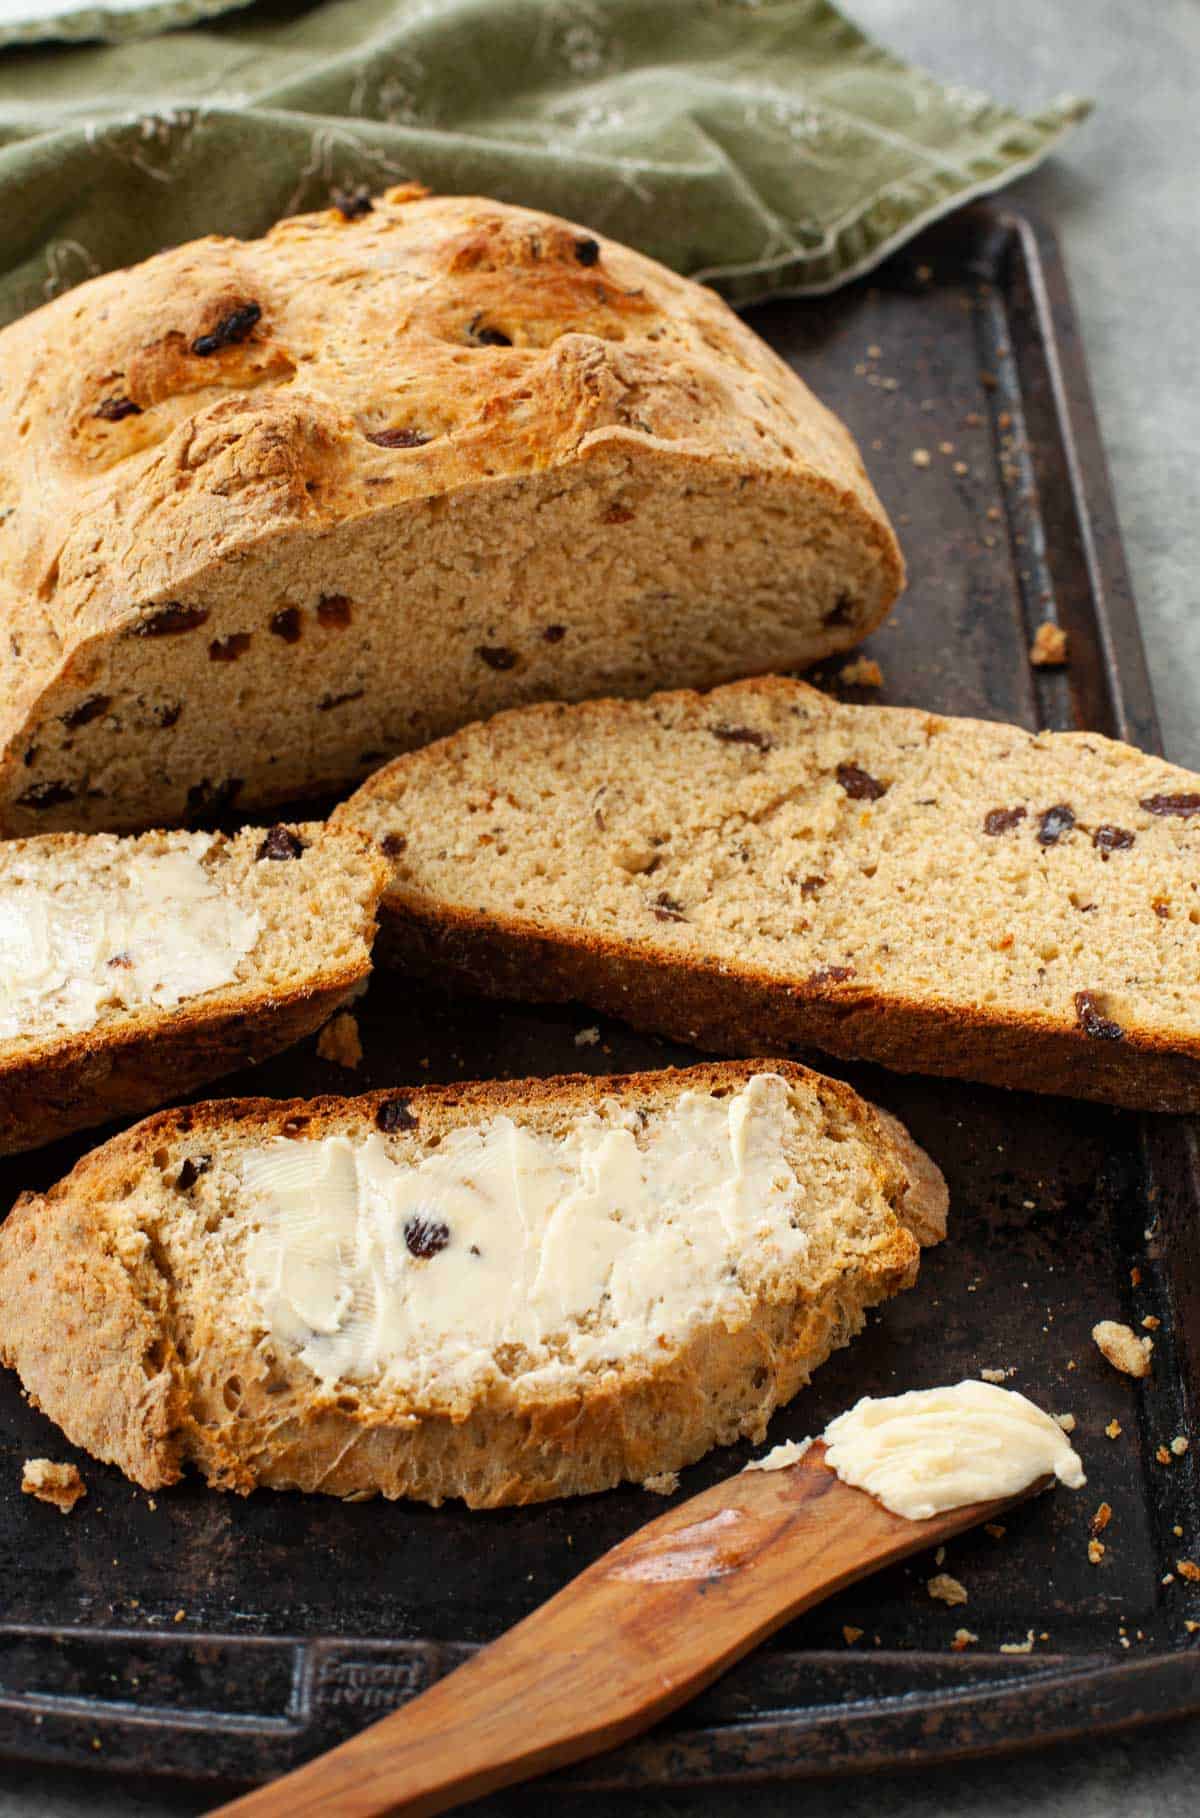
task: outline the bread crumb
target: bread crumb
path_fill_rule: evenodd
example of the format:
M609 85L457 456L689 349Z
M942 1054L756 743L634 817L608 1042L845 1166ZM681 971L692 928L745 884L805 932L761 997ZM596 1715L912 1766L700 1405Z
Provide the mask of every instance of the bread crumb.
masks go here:
M876 660L860 655L842 667L839 673L839 679L844 685L872 688L879 688L883 686L884 678L882 669Z
M966 1628L960 1628L955 1631L951 1646L954 1651L962 1651L971 1644L978 1642L980 1636Z
M1200 1565L1189 1559L1176 1559L1176 1569L1179 1575L1189 1582L1200 1582Z
M1161 1325L1161 1320L1157 1317L1153 1315L1146 1315L1141 1322L1143 1328L1150 1331L1155 1331L1159 1329Z
M1160 1584L1167 1587L1175 1582L1175 1575L1172 1571L1161 1576Z
M939 1546L934 1557L934 1562L936 1566L940 1567L944 1564L946 1556L946 1550L945 1546Z
M650 1475L642 1481L642 1488L654 1494L664 1496L669 1496L675 1493L679 1487L679 1473L675 1471L665 1471Z
M813 1441L810 1436L798 1441L785 1441L776 1445L760 1459L753 1460L744 1467L745 1472L761 1471L772 1472L787 1468L800 1462L812 1446Z
M950 1606L965 1604L968 1600L968 1594L965 1587L956 1579L947 1573L940 1573L928 1580L927 1591L931 1597Z
M1106 1550L1105 1544L1094 1537L1088 1540L1087 1549L1089 1561L1094 1565L1098 1565L1104 1557Z
M913 465L919 468L928 468L931 464L932 457L929 451L923 448L914 448L911 457Z
M955 446L953 442L945 440L939 443L939 452L945 455L952 455L955 451Z
M1073 1413L1054 1414L1053 1418L1063 1432L1070 1434L1075 1431L1077 1423Z
M876 344L871 344L866 348L867 358L876 360L882 357L882 348Z
M1132 1286L1136 1286L1140 1285L1142 1278L1142 1272L1140 1266L1134 1265L1130 1271L1130 1281Z
M1172 1528L1173 1536L1180 1539L1183 1535L1183 1527L1177 1524Z
M984 1526L984 1532L997 1541L1003 1538L1006 1533L1006 1528L1003 1524L995 1523L986 1523Z
M356 1070L364 1056L357 1021L351 1012L341 1012L333 1017L320 1031L317 1044L317 1053L319 1057L349 1070Z
M1189 1442L1186 1436L1177 1435L1170 1442L1170 1451L1175 1457L1180 1457L1188 1452Z
M148 1507L151 1512L157 1512L157 1501L151 1496L148 1500Z
M1128 1325L1110 1320L1102 1320L1092 1328L1092 1338L1107 1361L1116 1369L1134 1378L1146 1378L1151 1372L1152 1339L1139 1339Z
M1002 1368L983 1368L979 1373L981 1380L991 1384L1003 1384L1012 1371Z
M1110 1504L1106 1501L1101 1501L1090 1520L1089 1526L1092 1534L1099 1534L1108 1526L1112 1518L1113 1512Z
M1027 1632L1025 1641L1018 1643L1004 1643L1000 1645L1000 1652L1004 1654L1027 1654L1032 1652L1034 1643L1034 1633L1032 1629Z
M1119 1421L1114 1418L1106 1425L1104 1430L1107 1436L1111 1439L1116 1439L1121 1435L1122 1429Z
M1038 625L1029 654L1029 660L1035 666L1062 666L1068 661L1068 637L1066 632L1052 621L1047 620Z
M969 474L970 469L968 464L961 460L953 462L953 472L960 477L964 477Z
M1200 1622L1193 1620L1185 1620L1185 1629L1188 1634L1193 1634L1200 1630Z
M1166 1445L1161 1444L1156 1448L1155 1457L1157 1462L1162 1465L1168 1465L1172 1463L1172 1454Z
M852 1645L862 1638L864 1631L860 1628L850 1625L843 1625L842 1631L844 1639L847 1645Z
M24 1460L21 1488L24 1493L32 1495L39 1500L54 1505L65 1515L70 1513L78 1501L87 1494L86 1486L76 1466L70 1463L56 1463L44 1458Z
M186 1611L182 1608L178 1608L174 1614L173 1621L177 1624L185 1621Z
M579 1030L574 1037L574 1044L578 1049L597 1045L600 1040L600 1031L599 1026L593 1025Z

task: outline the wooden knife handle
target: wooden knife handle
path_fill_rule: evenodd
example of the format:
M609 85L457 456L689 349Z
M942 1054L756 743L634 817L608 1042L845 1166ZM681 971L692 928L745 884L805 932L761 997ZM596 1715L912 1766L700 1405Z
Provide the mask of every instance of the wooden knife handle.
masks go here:
M218 1809L225 1818L377 1818L395 1813L422 1818L614 1746L679 1706L778 1627L849 1583L996 1514L1022 1498L971 1505L919 1523L891 1513L872 1497L843 1483L824 1465L824 1446L817 1440L800 1463L782 1470L745 1472L672 1509L608 1552L540 1608L431 1688L364 1732L281 1779Z

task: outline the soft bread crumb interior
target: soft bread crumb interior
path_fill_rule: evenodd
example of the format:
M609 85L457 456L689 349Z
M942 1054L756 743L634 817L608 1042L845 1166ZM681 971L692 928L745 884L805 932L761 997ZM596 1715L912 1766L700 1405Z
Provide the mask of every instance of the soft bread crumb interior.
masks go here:
M442 906L506 923L694 957L852 998L860 992L976 1013L981 1005L1045 1018L1092 1033L1197 1033L1195 979L1200 929L1200 778L1096 734L1034 734L1006 725L839 704L800 684L772 678L710 693L504 714L382 771L342 811L381 841L395 865L391 900L435 916Z

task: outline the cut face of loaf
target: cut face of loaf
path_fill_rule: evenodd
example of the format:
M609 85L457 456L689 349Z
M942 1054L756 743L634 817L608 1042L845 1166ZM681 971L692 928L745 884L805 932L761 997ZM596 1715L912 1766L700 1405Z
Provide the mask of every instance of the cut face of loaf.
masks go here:
M713 1051L738 1053L816 1047L893 1066L1158 1110L1200 1110L1200 869L1200 778L1099 735L1042 733L907 710L840 705L799 682L766 678L702 694L665 694L644 702L539 708L503 715L383 769L340 813L376 837L396 868L384 906L387 949L401 964L464 978L494 995L581 1001Z
M788 1063L758 1062L613 1078L492 1083L306 1102L232 1101L159 1114L93 1153L44 1198L23 1197L0 1232L0 1354L69 1437L150 1489L174 1481L190 1462L215 1486L245 1492L260 1486L498 1506L599 1489L687 1465L714 1445L761 1435L772 1410L863 1325L865 1309L914 1281L919 1245L944 1233L946 1194L939 1172L902 1131L843 1086Z
M117 1115L140 1112L283 1048L316 1029L368 976L377 902L387 869L365 836L306 824L245 830L237 836L156 832L137 837L52 835L0 843L0 1153L25 1149Z
M715 295L629 250L546 215L474 198L436 198L396 189L350 220L337 210L283 221L261 242L209 238L81 286L0 334L0 388L13 429L0 464L0 685L0 825L7 833L164 825L341 788L392 755L515 702L708 684L773 667L799 667L856 642L884 616L903 579L897 544L847 431Z

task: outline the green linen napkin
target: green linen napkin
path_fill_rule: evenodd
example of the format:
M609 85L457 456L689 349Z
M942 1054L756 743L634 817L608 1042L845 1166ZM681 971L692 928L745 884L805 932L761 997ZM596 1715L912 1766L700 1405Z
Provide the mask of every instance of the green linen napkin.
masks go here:
M1067 96L1027 118L966 89L943 86L873 44L827 0L311 0L263 0L225 17L138 42L0 51L0 320L8 320L85 278L210 231L255 236L282 214L326 206L332 188L420 179L437 191L482 193L568 215L714 285L735 303L828 290L872 266L931 218L1030 169L1089 107Z

